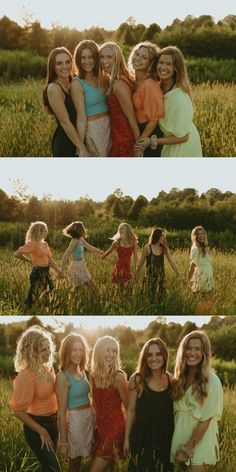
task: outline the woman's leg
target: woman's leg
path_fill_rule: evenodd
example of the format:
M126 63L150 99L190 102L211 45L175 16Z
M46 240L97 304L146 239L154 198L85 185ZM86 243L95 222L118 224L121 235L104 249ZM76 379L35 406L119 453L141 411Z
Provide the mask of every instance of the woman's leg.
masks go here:
M207 467L204 465L193 465L188 468L188 472L205 472L207 471Z
M111 460L101 458L96 456L93 461L90 467L89 472L101 472L105 471L105 470L108 466L110 464Z
M41 440L39 434L35 431L29 428L28 426L24 425L24 432L25 438L28 444L38 459L41 465L44 472L61 472L61 468L54 450L48 450L45 445L41 450Z

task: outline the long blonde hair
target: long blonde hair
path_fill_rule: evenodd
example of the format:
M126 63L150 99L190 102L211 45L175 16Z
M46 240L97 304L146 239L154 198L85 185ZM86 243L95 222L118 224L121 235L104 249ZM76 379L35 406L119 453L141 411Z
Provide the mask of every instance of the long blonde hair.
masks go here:
M153 43L148 41L144 41L137 44L132 50L128 59L128 67L129 71L132 76L135 76L135 72L132 63L135 52L143 47L147 49L148 51L150 62L146 74L147 72L147 78L150 77L154 79L152 72L153 68L153 64L156 58L159 51L159 49L157 45Z
M41 221L37 221L31 223L26 233L25 241L26 243L33 240L38 242L42 240L44 240L48 233L48 228L46 223ZM45 234L46 231L46 236Z
M153 64L153 70L157 67L158 62L162 54L164 54L172 56L175 73L175 80L176 86L180 88L190 96L191 96L191 88L190 83L189 81L184 57L182 52L178 47L174 46L169 46L160 50ZM156 71L154 70L154 71L154 75Z
M130 224L129 224L125 222L119 225L117 233L111 238L113 241L117 241L118 242L121 238L120 229L123 228L125 229L123 239L124 242L131 245L134 244L135 241L137 241L137 237L134 232Z
M208 246L208 242L207 233L203 226L199 225L194 228L191 233L191 238L192 244L198 247L201 254L204 256L209 252ZM203 231L205 238L205 239L203 243L199 243L199 242L197 239L197 235L198 231Z
M91 374L95 382L97 388L106 388L114 384L115 380L115 374L121 369L120 352L119 344L117 340L111 336L106 335L102 337L97 340L93 349L91 361ZM105 360L106 351L109 347L115 345L117 351L115 360L113 365L109 366Z
M82 371L86 369L88 365L89 351L88 345L86 339L81 335L75 333L71 333L65 337L61 342L59 353L60 369L63 371L67 369L70 363L71 354L73 347L74 343L79 342L82 344L84 353L83 359L81 361L79 366Z
M121 76L125 76L131 83L135 81L134 80L129 71L124 58L122 51L120 47L117 43L113 42L105 42L100 48L99 53L100 57L102 52L106 47L110 48L112 53L113 63L111 70L110 77L110 85L108 89L107 94L111 93L113 83L115 79L120 79Z
M46 340L49 342L50 350L50 355L49 360L46 364L50 369L53 364L54 358L55 346L53 342L51 333L50 333L43 328L37 325L34 325L27 329L20 337L17 342L16 354L14 360L14 366L17 373L26 368L30 368L33 372L43 372L43 366L40 361L40 357L39 355L41 343Z
M192 390L194 395L201 404L207 396L207 386L210 370L211 352L211 348L210 341L207 335L204 331L199 331L195 330L186 335L182 340L179 346L177 353L175 366L174 383L174 391L173 396L175 400L181 399L184 395L188 387L188 367L186 363L186 351L188 347L188 344L191 339L199 339L201 342L202 355L203 357L201 362L197 367L197 369L194 382L192 386Z

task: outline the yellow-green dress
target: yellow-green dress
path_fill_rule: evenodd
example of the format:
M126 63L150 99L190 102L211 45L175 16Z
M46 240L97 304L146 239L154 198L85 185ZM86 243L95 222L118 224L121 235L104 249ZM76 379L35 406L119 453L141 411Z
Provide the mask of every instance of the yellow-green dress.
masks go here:
M201 405L192 393L192 385L188 388L183 397L179 400L174 402L174 408L175 422L174 431L171 448L171 459L174 463L176 453L181 447L185 445L190 438L199 421L204 421L211 418L208 428L203 437L194 448L193 456L191 460L191 465L200 465L205 464L214 465L219 459L218 432L218 427L217 422L220 420L223 408L223 391L220 380L216 374L211 371L209 375L207 387L207 397Z
M191 281L192 282L191 289L194 293L199 292L210 292L213 288L213 271L211 261L211 257L208 252L203 256L199 250L198 246L194 245L191 247L190 260L190 264L193 263L195 264L195 269Z
M159 123L161 129L166 137L173 135L179 138L181 138L188 134L189 134L189 138L187 142L178 144L172 144L164 145L161 153L161 157L202 157L202 151L199 133L193 122L193 105L190 96L180 88L174 88L164 95L164 117L160 118Z

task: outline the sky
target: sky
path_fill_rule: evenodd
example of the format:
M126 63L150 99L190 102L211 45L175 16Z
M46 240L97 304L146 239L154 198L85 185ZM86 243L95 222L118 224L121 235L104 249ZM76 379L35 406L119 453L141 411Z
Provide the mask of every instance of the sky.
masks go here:
M15 193L15 183L17 179L28 186L27 194L36 196L41 199L44 194L51 194L52 199L76 200L87 195L95 201L103 201L117 188L121 188L125 195L129 195L135 199L141 194L150 199L156 196L162 190L169 192L174 186L181 190L185 188L195 188L200 194L212 188L217 188L223 191L231 191L236 194L236 159L230 158L212 158L208 159L194 158L153 159L150 164L150 159L140 159L128 158L124 159L94 158L90 159L20 158L0 158L0 188L10 196Z
M37 317L46 325L49 325L61 331L61 326L58 324L64 323L66 324L73 323L75 327L83 326L86 329L95 329L99 327L108 327L112 328L119 325L122 325L136 330L141 329L145 329L151 322L156 320L157 318L153 316L112 316L108 317L94 316L62 316L58 317L44 316ZM194 322L199 328L204 324L209 322L211 318L210 316L165 316L166 323L174 322L183 325L188 321ZM0 316L0 324L2 323L6 324L14 322L27 321L30 317L28 316Z
M57 22L62 26L74 27L81 30L95 26L100 26L106 29L116 29L121 23L125 21L131 16L135 19L136 23L142 23L147 26L156 21L163 29L166 25L170 25L175 18L183 19L188 15L192 15L197 17L201 15L211 15L217 21L230 14L236 14L235 0L169 0L167 3L159 0L147 0L143 2L136 0L120 0L114 3L107 0L91 0L88 4L83 0L68 0L64 2L56 0L2 0L0 7L0 17L5 15L14 20L19 24L24 25L23 16L27 12L33 21L38 19L43 27L50 28L53 23Z

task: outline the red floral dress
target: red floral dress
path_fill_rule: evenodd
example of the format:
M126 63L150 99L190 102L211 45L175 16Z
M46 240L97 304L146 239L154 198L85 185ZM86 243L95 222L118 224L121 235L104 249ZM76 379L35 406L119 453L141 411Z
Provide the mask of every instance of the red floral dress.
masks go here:
M130 269L131 261L131 257L134 250L134 245L127 247L118 246L116 250L117 251L118 259L116 264L113 270L112 277L112 282L114 283L118 283L122 284L129 281L132 277Z
M110 119L112 139L112 146L108 157L134 157L134 148L135 140L132 132L127 118L124 113L118 100L115 95L111 92L108 97L108 102ZM124 76L119 78L128 85L132 93L133 91L132 83Z
M97 388L93 379L92 380L93 404L96 414L96 422L95 441L93 451L96 456L106 459L110 459L118 457L122 457L123 451L125 424L124 416L121 408L122 403L118 391L113 384L106 388Z

